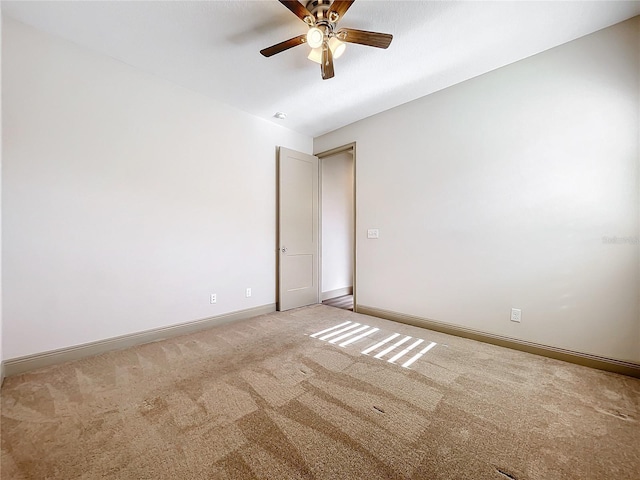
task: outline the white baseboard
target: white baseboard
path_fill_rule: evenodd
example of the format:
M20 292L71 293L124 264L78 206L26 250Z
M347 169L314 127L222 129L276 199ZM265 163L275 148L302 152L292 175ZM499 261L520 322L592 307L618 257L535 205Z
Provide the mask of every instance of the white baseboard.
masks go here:
M324 301L330 299L353 294L353 286L348 286L350 287L346 287L326 292L322 292L321 297L321 301Z
M125 349L134 346L192 333L235 321L246 319L275 311L275 303L262 306L234 312L176 325L139 332L80 345L35 354L6 360L2 364L3 375L10 376L49 366L79 359L115 350Z

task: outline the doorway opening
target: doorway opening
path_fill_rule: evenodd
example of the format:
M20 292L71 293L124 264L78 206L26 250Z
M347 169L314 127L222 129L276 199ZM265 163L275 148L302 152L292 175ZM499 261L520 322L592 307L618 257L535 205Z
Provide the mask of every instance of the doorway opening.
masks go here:
M343 306L349 301L349 309L358 310L356 288L357 271L356 266L356 206L355 201L356 153L355 142L314 156L281 147L277 148L277 212L276 309L282 311L345 297L340 301Z
M323 304L354 311L358 310L355 299L356 273L356 237L355 174L356 168L355 143L317 154L320 166L320 299Z

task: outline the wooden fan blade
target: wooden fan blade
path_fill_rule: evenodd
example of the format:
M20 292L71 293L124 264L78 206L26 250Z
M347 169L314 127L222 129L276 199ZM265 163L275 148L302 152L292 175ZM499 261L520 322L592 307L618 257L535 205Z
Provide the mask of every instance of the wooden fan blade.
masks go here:
M354 2L356 0L334 0L328 12L334 12L338 15L338 19L336 21L341 19Z
M268 57L279 53L306 42L306 34L304 34L287 40L266 48L260 51L263 56Z
M372 32L347 28L339 29L336 34L339 39L345 42L360 44L385 49L389 46L393 38L391 34Z
M279 0L281 4L282 4L302 20L306 23L310 25L314 23L315 19L311 12L297 0Z
M329 79L334 77L334 72L333 55L329 47L327 42L323 43L321 70L323 80Z

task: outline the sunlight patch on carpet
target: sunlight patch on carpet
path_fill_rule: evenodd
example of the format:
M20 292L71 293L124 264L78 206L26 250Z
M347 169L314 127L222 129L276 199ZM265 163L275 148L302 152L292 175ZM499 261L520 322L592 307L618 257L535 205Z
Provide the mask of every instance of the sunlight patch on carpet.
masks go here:
M415 348L424 344L425 340L406 335L402 338L390 344L390 343L402 335L398 333L393 333L387 337L362 350L360 354L369 355L384 347L384 348L375 354L373 358L385 360L389 363L395 364L402 359L403 363L397 363L404 368L408 368L431 349L437 345L435 342L430 342L427 346L410 356ZM347 321L334 326L309 335L311 338L315 338L335 345L336 344L343 348L378 332L379 328L372 327L358 323ZM398 348L404 345L406 346L398 352ZM411 339L415 340L407 346L406 345Z

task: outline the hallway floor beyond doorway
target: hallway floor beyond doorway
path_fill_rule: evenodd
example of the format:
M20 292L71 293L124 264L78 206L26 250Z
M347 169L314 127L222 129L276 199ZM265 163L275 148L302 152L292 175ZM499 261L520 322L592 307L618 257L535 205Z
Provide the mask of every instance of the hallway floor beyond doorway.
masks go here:
M351 311L353 311L353 295L347 295L343 296L325 300L321 304Z

